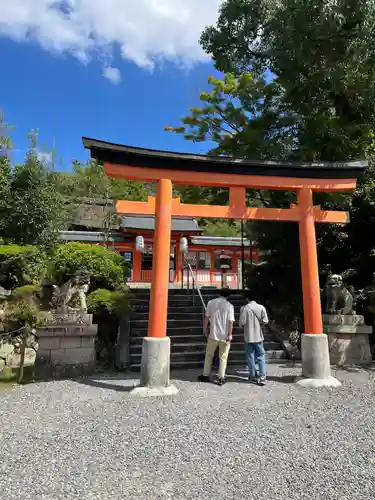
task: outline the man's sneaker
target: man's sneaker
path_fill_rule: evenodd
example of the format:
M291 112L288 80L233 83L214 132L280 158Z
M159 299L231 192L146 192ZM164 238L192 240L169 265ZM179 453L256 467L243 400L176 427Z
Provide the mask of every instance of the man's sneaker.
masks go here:
M198 381L203 382L209 382L210 380L208 376L200 375L199 374Z
M260 373L256 372L255 377L253 377L249 375L248 378L249 382L254 383L258 383L259 379L259 374Z
M219 386L223 386L226 382L225 378L223 378L217 377L217 383Z
M266 384L266 378L265 376L261 376L258 380L258 385L263 386Z

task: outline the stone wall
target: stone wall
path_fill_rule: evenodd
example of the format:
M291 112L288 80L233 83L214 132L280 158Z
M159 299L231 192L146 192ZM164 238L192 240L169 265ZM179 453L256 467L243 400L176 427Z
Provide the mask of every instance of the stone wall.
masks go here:
M95 369L95 339L97 332L97 325L92 325L92 315L84 314L80 315L74 314L69 315L55 315L54 319L54 323L42 328L38 328L36 334L38 338L39 345L35 365L35 378L58 377L68 377L84 375L92 373Z

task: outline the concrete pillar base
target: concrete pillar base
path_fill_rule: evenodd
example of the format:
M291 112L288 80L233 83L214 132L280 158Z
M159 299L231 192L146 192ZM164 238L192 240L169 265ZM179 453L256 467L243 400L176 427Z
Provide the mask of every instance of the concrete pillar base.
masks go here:
M302 368L302 379L296 382L303 387L337 387L341 385L331 374L330 358L329 354L328 337L324 334L303 334L301 340Z
M178 392L177 388L170 384L170 337L164 337L160 338L146 337L143 339L141 369L140 380L140 385L131 392L132 395L141 397L152 396L174 395Z
M341 383L334 377L330 376L330 377L322 379L308 378L300 378L300 379L295 382L302 387L309 388L333 387L340 387Z
M148 387L144 387L140 386L136 387L130 392L131 396L140 398L153 397L169 396L176 395L178 391L177 387L171 384L166 387L153 387L155 388Z

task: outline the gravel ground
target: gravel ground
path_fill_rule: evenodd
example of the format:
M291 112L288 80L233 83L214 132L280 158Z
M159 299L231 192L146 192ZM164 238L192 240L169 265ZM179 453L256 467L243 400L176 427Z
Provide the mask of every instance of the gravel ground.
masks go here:
M0 390L0 497L7 500L143 499L208 500L214 499L315 500L373 500L375 496L375 370L339 371L334 375L344 383L340 389L305 390L293 384L293 378L300 370L287 366L270 365L269 370L270 380L265 388L250 385L242 378L233 376L224 387L195 383L197 373L177 374L175 383L181 389L178 395L170 398L134 399L127 393L133 382L119 377L99 377L78 381L56 381Z

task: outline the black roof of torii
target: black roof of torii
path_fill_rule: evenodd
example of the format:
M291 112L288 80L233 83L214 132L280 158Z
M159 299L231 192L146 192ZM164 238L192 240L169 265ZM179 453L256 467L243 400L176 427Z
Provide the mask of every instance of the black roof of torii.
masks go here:
M341 179L351 178L355 179L363 175L368 165L366 160L342 162L300 162L269 160L258 160L221 156L201 155L163 151L115 144L90 138L82 137L84 148L90 149L92 157L102 162L149 168L155 168L196 172L221 173L266 176L274 176L300 178Z

